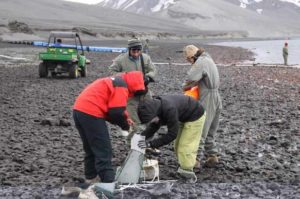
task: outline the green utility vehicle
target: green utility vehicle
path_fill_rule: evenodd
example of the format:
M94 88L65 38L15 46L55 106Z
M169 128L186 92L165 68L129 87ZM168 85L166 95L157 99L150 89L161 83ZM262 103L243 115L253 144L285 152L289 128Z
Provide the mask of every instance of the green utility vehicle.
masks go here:
M88 62L84 55L84 51L80 37L78 33L74 32L51 32L49 38L47 46L47 51L39 53L39 59L43 61L39 65L39 76L42 78L47 77L49 72L53 78L54 77L59 74L67 73L70 78L76 78L80 76L85 78L87 74L87 69L86 65Z

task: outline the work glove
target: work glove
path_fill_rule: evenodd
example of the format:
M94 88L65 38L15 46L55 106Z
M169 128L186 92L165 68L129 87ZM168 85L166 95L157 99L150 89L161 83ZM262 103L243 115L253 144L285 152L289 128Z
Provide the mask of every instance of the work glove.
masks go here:
M151 78L148 76L144 76L144 85L147 86L149 86L147 85L151 82Z
M125 130L120 130L119 133L119 135L123 137L127 137L129 134L129 132Z
M146 88L150 82L155 82L153 78L147 75L145 75L144 78L144 84Z
M138 143L138 146L142 149L151 148L151 146L150 142L148 142L144 140L140 140Z
M146 95L148 91L148 87L145 87L145 90L139 90L134 92L134 96L137 96L135 97L140 96Z
M161 155L161 151L159 149L151 148L146 148L146 153L145 151L146 155L147 155L151 157L153 156L157 157Z
M192 183L196 183L197 181L197 177L195 173L194 174L193 170L186 170L179 167L177 171L178 174L186 180L186 182Z

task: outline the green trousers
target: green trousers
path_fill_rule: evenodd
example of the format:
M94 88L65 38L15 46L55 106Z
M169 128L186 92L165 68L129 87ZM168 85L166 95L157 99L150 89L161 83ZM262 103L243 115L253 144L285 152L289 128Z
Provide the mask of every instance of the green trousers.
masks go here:
M284 61L284 65L288 65L288 56L284 55L283 54Z
M205 113L202 117L195 121L191 122L182 123L176 139L174 143L174 147L175 151L180 167L181 168L185 170L190 170L192 171L195 165L198 149L200 142L202 134L202 130L205 122L206 115Z

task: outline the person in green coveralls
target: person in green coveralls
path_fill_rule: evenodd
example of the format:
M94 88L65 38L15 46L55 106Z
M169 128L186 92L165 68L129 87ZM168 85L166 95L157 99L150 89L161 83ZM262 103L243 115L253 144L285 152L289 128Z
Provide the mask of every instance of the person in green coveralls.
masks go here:
M198 86L199 92L199 101L204 107L206 111L206 118L202 133L202 137L199 150L199 155L202 153L207 156L205 164L209 166L213 166L219 162L218 152L215 141L215 137L219 124L219 119L222 106L221 98L218 90L220 85L219 73L215 63L208 53L203 49L197 47L193 45L189 45L183 48L183 52L184 56L188 62L192 64L190 69L187 74L186 80L183 85L183 89L187 90L195 86ZM197 162L200 164L194 165L199 167L201 162Z
M114 59L112 64L109 67L110 72L114 74L121 72L136 71L140 71L144 73L145 86L147 87L149 83L155 81L156 72L156 68L151 59L149 55L142 53L142 42L137 37L132 39L128 40L128 52L121 54ZM145 99L151 99L151 92L148 90L147 94L144 96L133 97L128 100L127 109L130 117L134 123L133 128L131 133L128 137L129 141L135 132L141 132L145 127L141 123L139 118L137 114L137 109L139 101Z
M284 65L288 65L288 44L286 41L282 50L284 61Z

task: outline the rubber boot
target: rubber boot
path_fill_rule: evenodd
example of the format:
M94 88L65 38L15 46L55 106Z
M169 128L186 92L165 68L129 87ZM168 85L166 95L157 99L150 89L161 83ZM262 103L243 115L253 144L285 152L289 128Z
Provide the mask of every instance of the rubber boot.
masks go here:
M99 177L100 176L95 176L97 177L91 179L87 179L86 178L85 183L92 185L96 183L101 182L101 181Z
M200 160L198 159L196 159L196 162L194 167L194 171L195 173L199 173L201 168Z
M146 148L146 155L150 155L151 157L151 155L156 156L156 157L161 155L161 151L159 149L151 148Z
M193 171L189 170L185 170L179 167L177 171L178 174L186 180L186 182L192 183L196 183L197 179L197 177Z
M81 192L86 189L91 185L85 182L68 182L70 183L65 183L62 188L61 194L62 196L73 197L77 197L80 193Z
M92 186L91 185L88 189L81 191L78 197L80 199L99 199L95 193Z
M72 186L64 185L62 188L61 194L62 196L71 197L78 197L78 196L82 190L80 187Z

